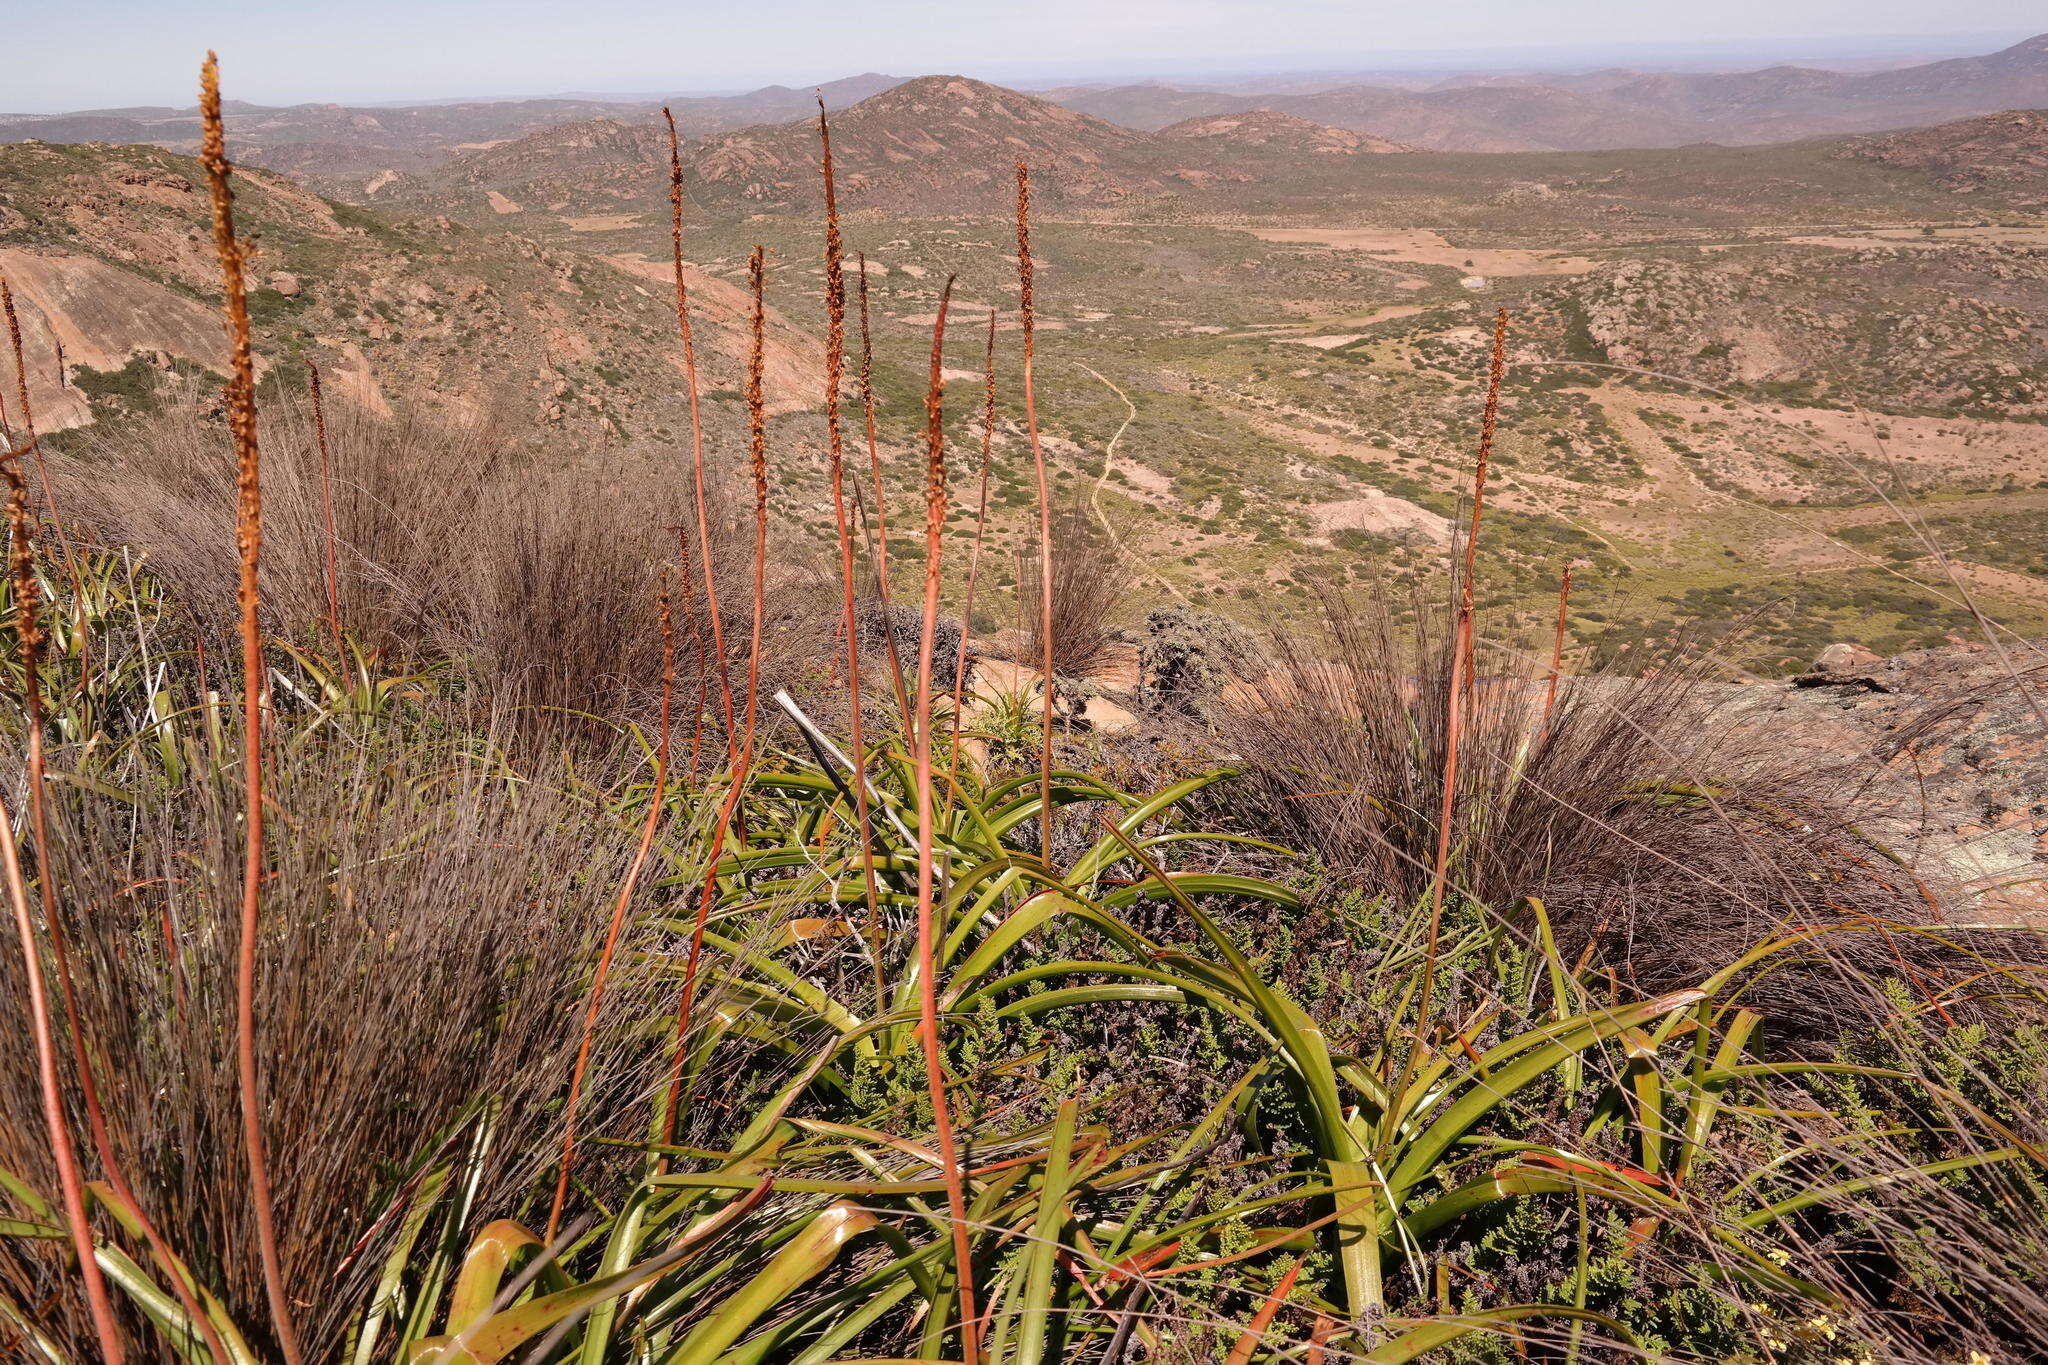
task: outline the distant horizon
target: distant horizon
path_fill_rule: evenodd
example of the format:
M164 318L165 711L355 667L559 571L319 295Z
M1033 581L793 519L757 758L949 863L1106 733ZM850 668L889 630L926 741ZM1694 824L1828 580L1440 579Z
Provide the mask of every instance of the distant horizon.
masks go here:
M220 49L228 98L263 106L330 104L371 107L551 99L626 100L739 94L768 85L805 87L872 70L900 77L945 73L1027 88L1154 81L1192 83L1258 79L1571 72L1612 65L1657 70L1748 70L1772 65L1945 58L1993 51L2048 28L2048 18L2022 0L1952 0L1938 10L1920 0L1723 0L1669 32L1670 20L1620 0L1558 0L1537 8L1509 0L1476 0L1454 16L1397 11L1369 0L1130 0L1107 12L1087 0L1044 0L1027 14L983 0L955 0L942 33L924 0L874 0L851 32L844 11L821 0L760 0L746 12L673 13L645 0L586 0L566 29L547 0L365 0L349 5L308 3L280 13L258 0L81 0L65 7L41 7L12 22L11 35L27 58L13 63L3 113L37 116L126 108L191 106L199 61L209 45ZM761 32L789 56L780 68L766 58ZM1358 33L1376 35L1386 46L1359 51ZM673 63L697 68L671 76L654 64Z

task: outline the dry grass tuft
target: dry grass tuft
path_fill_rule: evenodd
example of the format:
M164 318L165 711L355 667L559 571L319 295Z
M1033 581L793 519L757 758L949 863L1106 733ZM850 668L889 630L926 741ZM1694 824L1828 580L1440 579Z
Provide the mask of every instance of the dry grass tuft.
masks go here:
M1020 602L1029 655L1036 660L1049 659L1054 678L1083 678L1099 672L1117 653L1116 615L1130 597L1135 576L1128 556L1092 516L1077 505L1058 510L1052 520L1052 542L1059 548L1048 569L1035 552L1019 556L1019 583L1051 583L1049 630L1040 595L1026 593Z
M1527 897L1542 900L1569 956L1593 950L1628 988L1651 994L1696 982L1703 963L1732 961L1746 947L1791 926L1837 925L1860 932L1841 936L1838 953L1872 976L1918 976L1930 992L1978 966L1916 933L1887 930L1931 921L1929 891L1859 832L1833 781L1824 786L1718 715L1713 660L1684 654L1658 662L1648 677L1579 677L1561 690L1545 724L1546 679L1517 651L1491 651L1466 696L1455 802L1443 790L1452 690L1461 645L1452 611L1417 601L1408 627L1386 599L1328 599L1322 636L1276 635L1229 705L1229 732L1246 767L1253 820L1273 835L1315 854L1338 879L1398 905L1429 901L1439 846L1450 849L1443 882L1454 896L1507 913ZM1862 994L1845 991L1841 962L1807 960L1757 987L1779 1028L1820 1038L1867 1022ZM1446 806L1455 812L1447 831L1437 823Z
M274 846L256 947L255 1010L279 1248L287 1283L319 1287L300 1326L308 1359L334 1359L399 1230L389 1213L409 1191L415 1156L479 1153L482 1211L511 1215L562 1146L560 1106L602 929L634 846L632 826L590 818L590 805L544 768L516 782L489 762L401 732L345 746L282 749L274 756L267 798L292 817L292 838ZM99 1077L113 1153L133 1176L140 1205L244 1325L264 1316L263 1278L240 1139L233 1010L238 965L241 827L239 773L227 766L128 804L73 787L54 788L52 854L74 940L81 1010L102 1062ZM619 1115L642 1101L660 1057L635 1030L658 1006L660 983L648 970L621 965L603 999L579 1124L586 1133L639 1136ZM69 1272L43 1242L0 1241L0 1281L27 1303L69 1300L55 1288ZM0 1123L0 1165L39 1185L50 1177L49 1154L32 1128ZM27 1112L36 1084L24 1049L0 1057L0 1112ZM0 1029L25 1032L19 964L0 969Z

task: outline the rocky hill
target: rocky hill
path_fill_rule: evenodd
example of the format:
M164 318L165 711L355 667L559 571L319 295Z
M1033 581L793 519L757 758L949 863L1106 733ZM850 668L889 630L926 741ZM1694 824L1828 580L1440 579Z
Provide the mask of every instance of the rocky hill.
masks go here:
M1264 110L1208 115L1186 119L1160 130L1159 138L1240 149L1257 148L1286 155L1348 155L1362 152L1384 154L1416 151L1412 146L1317 123L1296 116Z
M659 116L662 99L578 96L549 99L441 102L405 107L350 107L334 104L310 104L276 108L231 102L225 113L228 135L244 163L293 173L322 191L350 195L377 176L428 170L464 153L483 150L561 125L605 118L636 126ZM802 91L777 84L738 95L679 97L666 101L686 136L701 136L749 125L801 117L821 94L831 109L845 107L901 83L899 78L868 72ZM196 108L145 107L53 116L0 118L0 143L28 140L156 145L189 154L198 151L199 126Z
M1525 331L1548 338L1554 354L1668 373L1761 396L1855 403L1884 410L1942 409L2021 419L2048 413L2048 248L1991 241L1934 243L1908 236L1892 244L1853 250L1816 246L1809 261L1725 253L1704 262L1633 261L1597 270L1537 292Z
M1843 149L1842 155L1927 172L1959 193L1968 194L1984 188L2018 192L2018 206L2048 206L2048 109L2010 111L1930 128L1855 141Z
M1037 191L1049 202L1104 202L1156 189L1163 183L1148 155L1148 140L1135 132L1012 90L957 76L920 77L856 104L834 120L833 135L842 192L849 207L918 205L927 209L996 203L1010 195L1015 162L1021 157L1033 166ZM809 203L819 195L815 122L799 120L786 124L742 130L709 139L693 148L689 165L696 179L710 194L751 203Z
M238 173L237 206L243 231L256 244L251 301L263 370L288 372L302 358L318 359L334 389L376 409L415 402L474 414L488 397L494 418L512 423L650 440L680 430L682 397L667 266L569 253L507 232L482 233L437 216L399 223L323 201L282 177L259 170ZM30 145L0 147L0 262L20 302L33 399L46 431L147 408L155 374L225 370L204 175L192 160L151 147ZM733 283L694 271L691 280L707 390L738 389L746 350L747 298ZM813 403L822 352L816 340L772 313L768 381L771 401L785 409Z

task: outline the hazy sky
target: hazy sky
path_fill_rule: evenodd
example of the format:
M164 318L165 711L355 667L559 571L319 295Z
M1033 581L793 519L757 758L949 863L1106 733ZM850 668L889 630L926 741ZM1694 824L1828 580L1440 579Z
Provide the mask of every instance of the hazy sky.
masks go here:
M1013 79L1171 70L1185 66L1333 68L1412 62L1414 52L1483 51L1487 65L1507 64L1503 52L1527 48L1532 65L1551 50L1690 42L1742 47L1765 58L1809 40L2029 32L2048 27L2042 0L1470 0L1438 5L1395 0L694 0L0 0L0 112L37 112L134 104L190 104L204 49L219 48L228 96L260 103L388 100L584 91L682 92L813 81L872 69L905 76L940 71Z

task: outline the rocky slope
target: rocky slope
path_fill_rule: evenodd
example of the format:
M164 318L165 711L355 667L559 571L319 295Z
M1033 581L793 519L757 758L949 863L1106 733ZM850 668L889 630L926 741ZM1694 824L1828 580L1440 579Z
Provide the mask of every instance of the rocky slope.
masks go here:
M2019 418L2048 415L2048 247L1907 237L1857 251L1816 245L1808 261L1727 253L1702 261L1634 261L1603 268L1538 292L1522 330L1547 339L1549 354L1663 372L1771 398L1802 396L1828 402L1852 402L1882 410L1960 409Z
M495 418L513 425L652 439L681 429L683 400L667 266L633 259L609 261L553 248L514 234L474 232L442 217L398 223L330 204L268 171L241 171L236 184L240 226L254 244L252 307L264 371L313 357L329 372L333 387L375 408L408 401L475 413L487 399ZM225 365L207 195L196 163L154 147L0 146L0 262L19 298L34 403L47 430L147 406L151 371L179 368L219 373ZM731 392L740 386L746 348L748 299L730 282L692 270L691 282L706 389ZM812 404L823 357L817 340L770 312L768 397L780 409ZM734 404L713 402L716 420L736 425Z
M1927 173L1961 195L1986 190L2016 192L2015 207L2048 207L2048 110L2010 110L1989 116L1879 137L1857 140L1843 149L1844 156Z
M1941 897L1959 923L2048 925L2048 654L2043 641L2007 640L1997 647L1978 641L1880 659L1848 643L1831 647L1808 674L1789 683L1731 689L1727 714L1747 729L1837 779L1865 804L1867 831L1905 859Z

